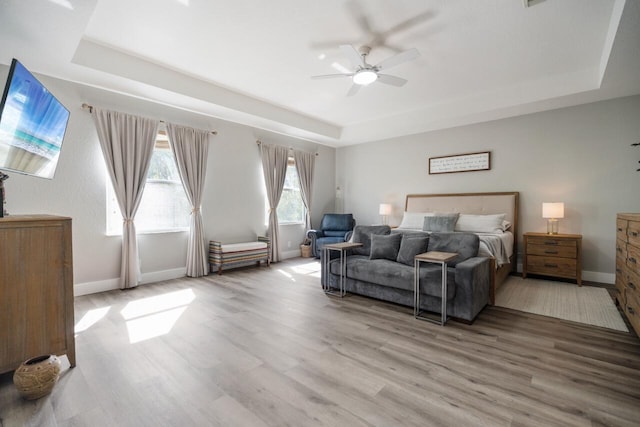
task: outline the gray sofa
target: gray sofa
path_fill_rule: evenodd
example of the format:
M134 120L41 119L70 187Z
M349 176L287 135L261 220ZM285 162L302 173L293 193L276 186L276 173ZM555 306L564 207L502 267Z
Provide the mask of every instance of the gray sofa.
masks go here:
M490 259L486 257L478 257L479 240L477 235L470 233L439 233L403 232L397 229L392 232L388 226L356 226L353 232L352 241L362 243L362 247L351 250L346 262L346 288L348 292L413 307L414 299L414 258L416 254L428 251L458 252L458 257L448 264L447 275L448 284L447 295L447 315L457 319L471 323L489 301L491 278ZM421 309L436 313L441 312L441 268L439 264L422 263L420 268L421 288ZM339 259L331 259L330 264L329 282L331 287L339 288Z

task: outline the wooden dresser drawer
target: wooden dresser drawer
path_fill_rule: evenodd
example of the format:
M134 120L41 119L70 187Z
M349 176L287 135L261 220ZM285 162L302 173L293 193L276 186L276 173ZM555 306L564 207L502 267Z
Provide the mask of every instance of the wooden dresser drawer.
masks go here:
M640 300L640 273L635 272L628 270L625 275L624 283L627 290L627 293L631 293L636 295Z
M616 238L619 240L626 241L627 239L627 234L628 220L618 219L616 221Z
M527 254L533 255L548 256L552 256L566 258L576 258L577 254L577 249L574 242L560 242L563 243L573 243L573 245L560 245L554 246L548 245L544 245L529 243L527 245Z
M627 293L625 314L633 327L635 331L640 331L640 299L637 294L631 293Z
M626 263L627 253L627 245L626 241L624 241L617 239L616 242L616 259L620 259L624 260L624 263Z
M640 248L633 246L629 244L627 247L627 267L637 272L640 268Z
M640 247L640 221L628 221L627 234L627 239L628 243L637 247Z
M567 258L547 257L542 256L528 255L527 258L527 273L540 274L575 279L577 276L576 271L577 263L576 259Z

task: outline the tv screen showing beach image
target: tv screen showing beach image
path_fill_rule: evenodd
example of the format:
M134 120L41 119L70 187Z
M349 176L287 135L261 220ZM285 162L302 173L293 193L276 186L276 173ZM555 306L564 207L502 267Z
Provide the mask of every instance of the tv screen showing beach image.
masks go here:
M12 65L3 98L3 102L0 119L0 169L4 169L51 179L54 175L69 117L69 111L18 61L14 59Z

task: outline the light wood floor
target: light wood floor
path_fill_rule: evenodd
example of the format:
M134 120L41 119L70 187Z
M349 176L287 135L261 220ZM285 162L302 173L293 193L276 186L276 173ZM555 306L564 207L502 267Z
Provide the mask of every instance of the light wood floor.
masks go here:
M640 340L631 334L494 307L487 307L472 326L450 321L444 328L413 319L411 309L356 296L338 299L323 295L319 283L319 264L308 259L295 259L266 267L235 270L199 279L182 279L144 286L130 291L115 291L76 298L77 346L78 367L65 370L51 395L34 403L20 400L8 374L0 376L0 426L71 426L417 426L563 426L640 425Z

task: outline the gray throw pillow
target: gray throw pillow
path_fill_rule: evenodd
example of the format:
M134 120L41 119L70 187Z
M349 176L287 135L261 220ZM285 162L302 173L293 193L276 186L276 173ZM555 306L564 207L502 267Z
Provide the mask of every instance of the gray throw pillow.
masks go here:
M371 248L370 259L387 259L392 261L396 261L402 237L400 234L392 234L390 235L371 235Z
M410 266L414 266L414 259L416 255L423 253L427 251L429 237L419 236L403 235L396 261Z
M354 248L351 253L357 255L362 255L369 256L371 248L371 235L389 235L390 231L390 227L388 225L372 226L357 225L353 230L352 241L356 243L361 243L364 245L358 248Z
M427 216L424 218L423 231L436 232L453 232L457 221L459 216L459 213L453 213L451 214L437 214L433 216Z

